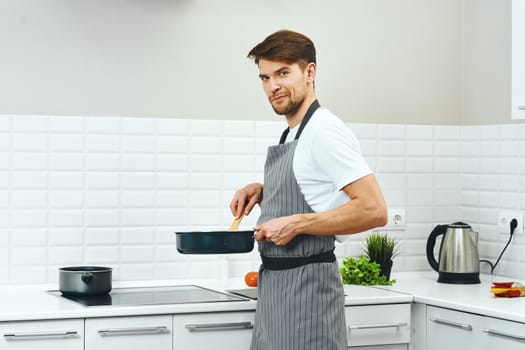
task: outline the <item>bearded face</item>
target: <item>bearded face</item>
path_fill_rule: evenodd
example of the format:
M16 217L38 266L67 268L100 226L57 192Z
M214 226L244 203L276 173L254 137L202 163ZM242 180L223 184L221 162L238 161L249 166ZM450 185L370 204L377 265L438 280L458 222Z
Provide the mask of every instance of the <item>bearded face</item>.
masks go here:
M280 62L265 60L261 59L259 62L259 76L263 84L264 90L273 109L277 114L286 116L293 115L299 108L307 96L307 73L297 63L291 64Z

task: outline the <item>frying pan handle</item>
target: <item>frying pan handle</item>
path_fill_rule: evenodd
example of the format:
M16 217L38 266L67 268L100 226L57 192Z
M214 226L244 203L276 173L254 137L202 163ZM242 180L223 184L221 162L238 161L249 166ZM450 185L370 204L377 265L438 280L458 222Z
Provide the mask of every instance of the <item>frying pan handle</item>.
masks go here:
M81 279L84 283L88 284L87 283L91 282L91 281L93 277L93 273L91 272L86 272L81 275Z

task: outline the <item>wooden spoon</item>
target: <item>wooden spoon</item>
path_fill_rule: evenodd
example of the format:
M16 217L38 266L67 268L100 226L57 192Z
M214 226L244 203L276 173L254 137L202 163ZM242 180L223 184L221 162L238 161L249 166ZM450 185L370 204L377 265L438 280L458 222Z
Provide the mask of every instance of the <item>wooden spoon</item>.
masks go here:
M242 214L239 218L235 218L232 224L229 228L228 231L238 231L239 225L244 216L244 214Z

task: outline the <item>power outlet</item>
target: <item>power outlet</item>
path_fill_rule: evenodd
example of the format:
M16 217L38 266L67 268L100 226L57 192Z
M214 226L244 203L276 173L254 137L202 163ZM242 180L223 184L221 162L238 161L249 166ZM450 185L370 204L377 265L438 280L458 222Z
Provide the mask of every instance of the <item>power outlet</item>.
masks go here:
M396 231L397 230L404 230L406 225L406 212L404 208L389 208L387 209L388 215L388 221L384 228L386 230Z
M510 234L510 223L512 219L515 219L519 222L514 232L515 235L523 235L524 231L523 222L523 213L518 211L514 211L508 210L510 211L500 211L499 215L498 224L498 229L499 233Z

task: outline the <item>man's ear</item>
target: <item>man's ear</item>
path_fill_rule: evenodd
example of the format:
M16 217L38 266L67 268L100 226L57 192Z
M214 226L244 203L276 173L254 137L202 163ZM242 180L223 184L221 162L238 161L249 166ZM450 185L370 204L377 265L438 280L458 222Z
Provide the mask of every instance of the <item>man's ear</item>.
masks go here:
M316 64L312 62L307 65L306 70L307 81L309 82L313 82L315 80L316 72Z

